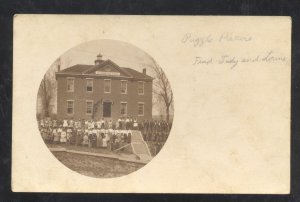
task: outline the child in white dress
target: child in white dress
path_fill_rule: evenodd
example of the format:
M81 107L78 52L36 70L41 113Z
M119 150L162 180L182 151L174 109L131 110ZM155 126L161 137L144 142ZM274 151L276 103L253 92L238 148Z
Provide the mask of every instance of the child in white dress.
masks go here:
M60 142L62 143L66 143L67 141L67 135L65 130L62 130L60 138Z

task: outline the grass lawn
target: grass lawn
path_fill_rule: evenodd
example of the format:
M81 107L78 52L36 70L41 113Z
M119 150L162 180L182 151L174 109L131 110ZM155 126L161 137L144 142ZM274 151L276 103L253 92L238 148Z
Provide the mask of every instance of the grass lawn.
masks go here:
M66 166L72 170L84 175L92 177L105 178L117 177L129 174L139 169L145 165L142 164L134 163L122 161L115 159L106 158L102 157L97 157L79 154L70 153L64 152L52 152L56 158Z
M67 145L65 144L46 144L48 148L53 148L58 147L65 148L71 150L81 151L86 152L100 153L107 154L111 154L115 153L106 148L91 148L84 146ZM156 156L156 152L154 147L154 143L152 142L146 142L153 157ZM127 149L122 150L122 153L127 154L131 154L132 152L133 151L129 148L125 148Z
M127 161L123 161L113 158L108 158L104 157L73 153L61 151L52 151L53 154L59 161L72 170L84 175L92 177L102 178L106 178L117 177L129 174L139 169L144 166L144 164ZM131 148L127 148L119 152L113 152L106 148L91 148L83 146L79 146L62 144L46 144L50 148L66 148L67 150L71 150L84 152L97 153L105 154L117 157L124 157L128 159L136 160L136 156L132 153ZM147 143L152 154L154 157L154 145L149 142Z
M106 148L96 147L98 148L90 148L86 146L77 146L73 145L59 144L47 144L47 147L50 148L57 148L57 147L61 148L65 148L69 150L72 150L86 152L96 153L109 154L116 154L110 150ZM125 154L128 154L133 152L126 150L121 151Z

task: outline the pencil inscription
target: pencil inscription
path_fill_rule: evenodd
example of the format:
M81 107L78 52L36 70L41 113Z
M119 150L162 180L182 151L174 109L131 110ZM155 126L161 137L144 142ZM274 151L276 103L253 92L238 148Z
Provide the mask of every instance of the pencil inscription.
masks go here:
M224 54L220 56L210 57L195 56L194 58L193 65L197 66L220 65L229 65L230 69L234 69L236 67L241 63L271 63L286 62L287 58L286 57L276 53L276 52L272 50L265 53L252 56L239 56L227 54Z
M181 40L182 43L185 44L190 45L193 47L202 47L208 44L215 43L220 43L239 42L248 42L253 40L253 37L249 35L240 34L232 32L225 32L221 34L214 36L211 34L205 35L203 36L195 34L189 33L184 34L184 35Z

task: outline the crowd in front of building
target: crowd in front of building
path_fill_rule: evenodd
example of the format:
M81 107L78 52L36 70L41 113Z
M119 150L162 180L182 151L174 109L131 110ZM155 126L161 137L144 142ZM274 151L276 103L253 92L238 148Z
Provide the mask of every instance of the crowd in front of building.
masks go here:
M80 119L76 120L70 119L65 119L61 121L53 119L52 120L48 118L39 120L39 129L45 142L48 144L73 145L94 148L102 148L113 151L127 144L131 144L131 138L132 130L138 130L142 133L144 141L146 141L149 147L153 148L153 155L157 154L160 150L168 137L171 127L170 123L164 121L146 120L138 122L137 120L130 117L124 118L120 118L115 121L102 119L98 120L88 120Z

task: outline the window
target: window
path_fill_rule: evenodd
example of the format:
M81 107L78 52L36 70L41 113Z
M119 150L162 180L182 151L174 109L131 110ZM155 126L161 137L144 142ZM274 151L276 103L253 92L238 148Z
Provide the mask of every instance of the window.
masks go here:
M139 95L143 95L144 93L144 82L140 81L138 83L138 93Z
M127 94L127 81L122 80L121 83L121 93L123 94Z
M67 92L74 92L74 78L67 78Z
M93 79L86 79L86 91L89 92L93 92Z
M104 93L110 93L111 91L111 80L107 79L104 79Z
M73 114L74 112L74 101L72 100L67 100L67 114Z
M86 101L86 114L92 114L93 110L93 101Z
M138 103L138 115L140 116L144 116L144 103Z
M127 113L127 102L121 102L121 112L120 110L121 115L126 115Z

